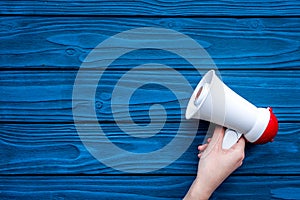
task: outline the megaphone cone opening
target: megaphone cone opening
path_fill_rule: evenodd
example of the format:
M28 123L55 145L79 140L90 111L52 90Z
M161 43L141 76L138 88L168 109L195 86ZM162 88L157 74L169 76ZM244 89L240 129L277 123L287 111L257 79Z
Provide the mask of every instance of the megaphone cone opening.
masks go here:
M200 95L202 91L203 88L202 85L196 95L196 99L199 98Z
M186 119L197 118L195 116L198 112L201 106L207 97L208 96L213 78L215 76L215 72L214 70L210 70L203 76L193 93L189 101L185 115Z
M199 108L202 104L203 102L206 98L208 94L210 89L210 85L208 83L204 83L203 86L200 87L197 93L194 101L194 105Z

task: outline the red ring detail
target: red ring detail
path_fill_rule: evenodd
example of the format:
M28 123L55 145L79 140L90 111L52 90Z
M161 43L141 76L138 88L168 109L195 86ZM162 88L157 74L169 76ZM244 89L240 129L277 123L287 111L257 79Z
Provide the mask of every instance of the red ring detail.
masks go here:
M272 109L273 108L268 108L270 112L270 119L268 124L265 130L258 140L253 143L256 144L264 144L270 142L272 142L276 135L278 131L278 121L275 115L273 114Z

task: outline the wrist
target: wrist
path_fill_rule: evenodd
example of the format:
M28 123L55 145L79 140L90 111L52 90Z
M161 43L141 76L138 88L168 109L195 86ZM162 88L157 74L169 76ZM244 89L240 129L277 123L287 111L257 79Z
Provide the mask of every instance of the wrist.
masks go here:
M187 200L191 199L192 200L205 200L209 199L213 191L211 191L209 187L208 189L207 186L203 181L196 178L193 183L188 192L185 198L183 199Z
M204 199L209 199L209 198L212 194L214 191L214 189L210 187L208 183L204 180L200 178L197 176L194 182L195 184L195 189L197 190L198 194L199 197L202 197L198 199L202 199L200 200Z

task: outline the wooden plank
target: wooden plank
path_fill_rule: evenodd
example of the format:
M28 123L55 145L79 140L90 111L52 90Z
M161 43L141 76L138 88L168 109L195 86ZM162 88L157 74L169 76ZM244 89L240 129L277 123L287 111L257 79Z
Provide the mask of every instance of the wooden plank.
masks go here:
M49 0L48 2L31 0L21 1L10 1L1 1L0 8L0 14L11 14L34 15L127 15L132 16L141 15L152 16L150 15L167 16L194 16L198 15L211 16L262 16L274 16L281 15L288 16L299 15L300 9L299 1L293 0L280 0L272 1L268 0L264 1L246 1L242 0L234 1L211 1L207 0L197 1L188 0L182 1L160 1L154 0L148 1L144 0L134 1L130 0L122 1L110 1L106 0L102 1L90 0L75 0L71 2L66 0L62 1Z
M192 182L193 177L189 176L179 176L181 177L171 176L160 177L154 176L110 176L106 177L96 176L74 176L70 177L62 176L14 177L5 177L1 176L0 181L1 198L4 199L91 199L141 199L145 200L164 199L182 199ZM221 185L210 199L247 199L251 200L260 199L300 199L300 191L299 186L300 182L298 176L245 176L235 176L228 179Z
M77 134L75 127L71 124L0 124L1 135L0 136L0 151L1 155L0 162L0 174L110 174L119 174L123 172L108 167L94 158L85 147ZM235 174L300 174L299 151L300 139L298 134L300 130L300 123L282 123L279 127L279 132L274 142L263 145L247 145L246 152L246 157L243 165ZM191 126L182 129L183 136L175 136L178 132L178 125L173 123L168 123L159 133L152 137L148 138L136 138L125 133L119 129L116 125L106 124L101 124L102 130L106 134L110 141L125 151L132 152L150 152L158 150L169 144L175 137L180 140L184 140L191 139L194 130ZM141 165L138 158L133 162L123 161L127 158L125 153L110 158L115 160L116 166L122 166L118 169L125 170L133 169L140 170L144 168L149 169L154 169L154 162L160 162L165 165L170 164L159 170L150 172L154 174L189 174L194 175L196 172L198 159L197 156L197 146L202 143L204 137L207 131L207 123L200 123L197 135L188 149L184 152L180 158L171 164L168 160L156 159L154 161L149 159L148 165ZM88 139L91 141L99 141L99 148L108 143L105 139L99 136L95 125L82 125L89 133ZM135 126L128 124L127 128L133 132L137 133ZM182 148L179 145L177 149Z
M2 17L0 28L0 69L27 68L57 68L78 69L89 52L104 40L120 32L134 28L147 27L160 27L175 30L187 35L203 46L208 52L220 69L250 69L299 68L300 64L299 58L300 52L299 48L300 28L300 22L298 18L184 18L125 18L61 17ZM121 56L110 68L127 69L145 63L156 63L165 64L174 68L191 68L190 63L176 55L163 51L145 51L140 50ZM111 55L113 48L102 50ZM147 41L147 36L141 35L143 41ZM191 54L190 59L200 58ZM174 44L179 44L182 42L179 38ZM202 64L203 68L207 67Z
M125 71L109 71L105 72L98 85L99 87L96 93L95 104L96 113L99 120L107 122L114 122L118 117L118 121L128 122L132 120L143 122L150 122L149 111L150 106L154 104L161 104L164 108L158 108L151 111L151 119L154 121L163 121L167 113L168 120L177 121L183 120L187 103L192 92L192 88L185 84L178 82L178 76L171 70L154 70L150 68L132 73ZM52 123L59 122L73 122L73 118L72 107L75 111L78 107L90 107L93 103L94 95L83 96L81 100L74 99L74 108L72 105L72 95L73 87L76 75L76 71L61 71L14 71L3 71L0 75L0 121L5 122L48 122ZM300 84L299 86L300 70L281 70L277 71L265 70L254 71L250 70L230 70L228 71L221 71L222 78L226 84L239 94L257 106L264 107L272 106L275 113L281 122L288 121L298 121L300 112ZM183 75L189 82L194 89L201 77L196 70L182 70L178 72ZM84 91L91 88L94 82L98 80L98 71L91 71L86 78L82 86ZM91 121L96 120L92 113L85 111L82 115L82 121ZM123 86L115 86L125 72L131 74L130 79L123 80ZM153 77L158 80L160 85L148 85L148 87L137 89L142 85L151 83ZM131 99L122 99L123 95L128 93L133 89L137 91L131 97ZM171 85L175 86L176 90L171 91L161 85ZM112 96L114 90L119 89L120 93ZM138 76L141 80L136 80Z

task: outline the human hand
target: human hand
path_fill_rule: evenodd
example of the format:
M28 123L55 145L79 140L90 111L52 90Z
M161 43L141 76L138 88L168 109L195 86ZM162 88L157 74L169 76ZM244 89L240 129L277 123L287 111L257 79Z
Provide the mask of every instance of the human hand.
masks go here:
M190 189L184 199L194 199L192 200L201 199L208 199L217 187L234 171L241 166L244 158L245 139L243 137L234 145L229 149L222 149L222 144L224 136L224 127L216 126L212 139L208 139L208 144L200 145L198 148L199 152L198 156L200 159L198 166L197 176Z

